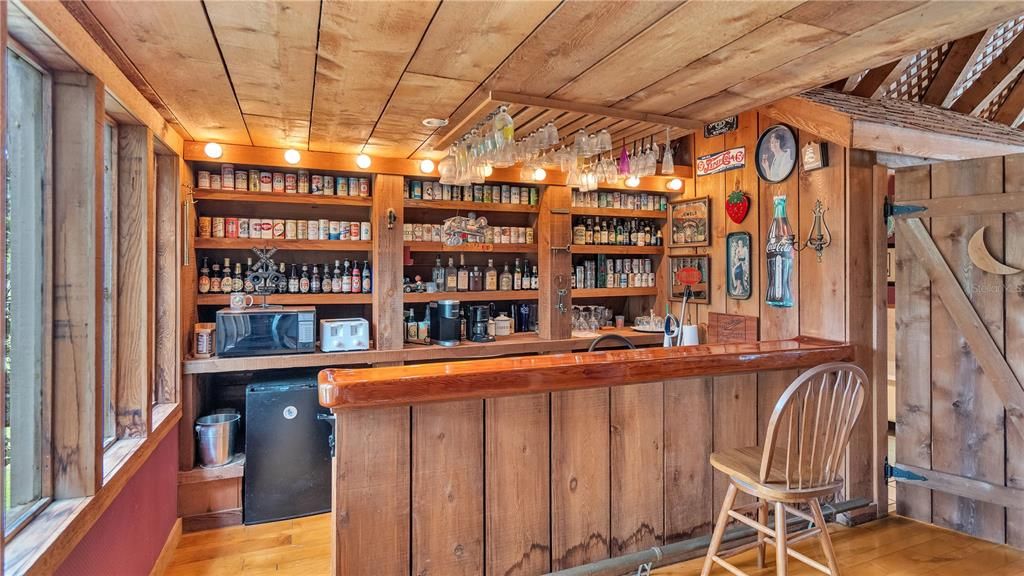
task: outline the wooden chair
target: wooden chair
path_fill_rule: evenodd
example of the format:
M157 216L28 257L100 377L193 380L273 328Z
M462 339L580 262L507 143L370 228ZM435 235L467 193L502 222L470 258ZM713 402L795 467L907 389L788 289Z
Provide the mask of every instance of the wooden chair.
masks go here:
M843 479L838 475L851 432L863 406L867 376L859 367L848 363L832 363L822 365L801 374L784 392L778 401L769 422L763 449L755 446L715 452L710 457L711 466L728 475L730 482L712 537L701 575L708 576L714 563L737 575L746 574L718 555L727 522L734 519L757 530L757 541L728 551L731 555L756 546L758 551L758 568L764 568L765 545L775 546L777 575L787 575L788 556L793 557L826 574L838 576L838 566L820 505L820 499L835 494L843 486ZM817 535L828 563L827 567L789 547L794 543ZM745 515L733 505L739 490L756 497L757 521ZM787 512L814 525L801 533L787 534ZM774 502L774 528L768 525L769 502ZM801 504L808 505L809 513L796 507Z

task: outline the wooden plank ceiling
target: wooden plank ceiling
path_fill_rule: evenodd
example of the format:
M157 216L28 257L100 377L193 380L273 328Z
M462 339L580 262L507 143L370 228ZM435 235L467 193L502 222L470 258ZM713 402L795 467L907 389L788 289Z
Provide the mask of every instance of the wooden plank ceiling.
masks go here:
M900 75L899 63L925 49L977 34L1019 15L1021 2L921 1L622 1L536 0L522 2L435 0L384 2L279 1L85 2L66 0L65 5L186 139L399 157L438 156L433 147L443 134L421 124L426 117L459 119L472 113L494 90L704 121L710 121L811 88L861 75L880 83ZM648 137L657 129L536 107L516 122L535 127L554 120L563 134L601 122L623 139ZM1024 103L1024 87L996 83L1005 101ZM993 99L981 97L972 106L984 109ZM896 61L889 69L863 74Z

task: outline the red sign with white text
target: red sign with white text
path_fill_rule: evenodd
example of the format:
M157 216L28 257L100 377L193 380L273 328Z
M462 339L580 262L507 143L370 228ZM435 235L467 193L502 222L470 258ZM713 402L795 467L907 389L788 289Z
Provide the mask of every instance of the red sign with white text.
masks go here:
M738 147L718 153L702 156L697 159L697 176L709 175L740 168L745 167L745 147Z

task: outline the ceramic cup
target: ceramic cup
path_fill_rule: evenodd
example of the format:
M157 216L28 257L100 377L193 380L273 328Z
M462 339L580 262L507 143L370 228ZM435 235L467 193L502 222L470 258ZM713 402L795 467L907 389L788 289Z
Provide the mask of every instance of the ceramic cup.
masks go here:
M229 305L232 310L239 311L251 306L254 304L254 297L241 292L231 292L229 300Z

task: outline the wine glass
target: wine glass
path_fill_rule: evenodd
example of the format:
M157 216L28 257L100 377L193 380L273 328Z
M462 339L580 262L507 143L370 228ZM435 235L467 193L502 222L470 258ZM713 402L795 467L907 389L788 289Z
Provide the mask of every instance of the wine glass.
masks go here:
M665 148L661 168L661 174L666 175L670 175L674 173L674 165L669 136L669 129L666 127L665 136Z
M607 129L602 129L598 136L598 144L599 152L608 152L612 150L612 143L610 134Z

